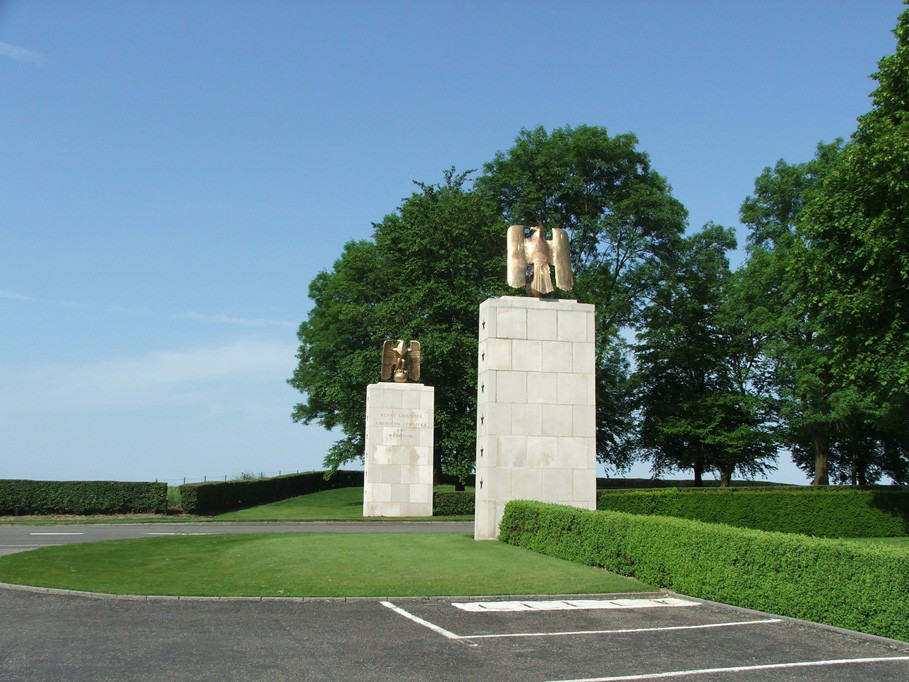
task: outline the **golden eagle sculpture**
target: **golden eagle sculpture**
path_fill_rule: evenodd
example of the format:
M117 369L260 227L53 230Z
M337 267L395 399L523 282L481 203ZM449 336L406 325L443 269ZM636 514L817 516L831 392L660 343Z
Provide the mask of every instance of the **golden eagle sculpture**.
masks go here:
M395 382L404 383L409 380L418 381L420 377L420 341L411 340L409 346L405 347L403 339L398 339L396 344L389 338L383 345L381 379L386 380L393 376Z
M507 251L508 265L507 275L509 287L525 287L528 295L538 297L551 293L554 289L551 273L551 267L555 267L555 286L563 290L569 291L573 289L574 281L571 267L568 234L562 229L553 227L553 237L549 240L545 239L542 228L538 226L530 226L531 236L526 239L524 225L513 225L508 228L507 239L508 247Z

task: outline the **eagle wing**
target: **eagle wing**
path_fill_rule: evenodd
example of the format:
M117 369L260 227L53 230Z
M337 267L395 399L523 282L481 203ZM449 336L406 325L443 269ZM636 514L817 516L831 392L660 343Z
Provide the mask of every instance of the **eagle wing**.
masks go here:
M556 284L560 289L568 291L572 290L574 285L573 274L571 268L569 241L567 233L562 228L553 228L553 237L551 241L551 251L553 263L555 268Z
M524 225L513 225L508 228L507 235L507 281L509 286L517 288L521 288L525 287L526 281L526 269L525 242Z
M411 340L408 350L409 368L408 378L413 381L418 381L420 377L421 346L419 341Z
M383 345L382 358L381 379L386 380L390 378L393 367L395 363L394 342L390 339L386 339Z

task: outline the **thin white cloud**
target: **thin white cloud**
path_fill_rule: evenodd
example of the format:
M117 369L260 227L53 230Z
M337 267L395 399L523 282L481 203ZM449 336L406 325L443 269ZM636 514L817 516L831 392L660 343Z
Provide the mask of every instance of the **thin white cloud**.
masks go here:
M184 319L191 319L208 322L233 324L247 326L286 326L293 327L297 326L295 323L287 321L258 318L251 319L245 318L232 317L225 315L217 315L205 314L194 312L188 312L177 316Z
M6 57L15 61L22 63L34 65L41 65L47 61L45 57L38 53L6 43L0 41L0 56Z
M39 410L68 412L109 411L157 406L173 406L207 403L227 394L233 395L251 382L281 384L292 373L295 363L296 345L287 342L253 339L247 339L226 346L155 352L138 357L74 365L42 367L20 376L0 388L0 411L10 413Z
M219 324L229 324L256 327L278 326L283 327L296 327L299 323L283 320L274 320L263 318L249 318L235 317L222 314L208 314L191 311L179 314L167 313L161 313L139 310L116 304L112 304L105 307L108 312L137 316L167 319L187 319ZM78 303L70 301L47 299L35 297L8 290L0 290L0 298L4 298L70 307L80 307L90 309L99 309L99 306Z
M6 298L18 300L36 300L28 296L16 292L5 290L0 290L0 298Z

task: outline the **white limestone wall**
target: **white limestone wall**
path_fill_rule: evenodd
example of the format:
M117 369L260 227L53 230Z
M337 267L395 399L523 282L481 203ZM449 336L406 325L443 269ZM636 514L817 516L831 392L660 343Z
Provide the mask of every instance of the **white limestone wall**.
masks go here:
M389 383L369 384L367 392L364 492L363 516L432 516L433 500L433 466L434 388L416 383Z
M534 500L596 509L595 392L595 343L594 306L566 300L502 297L481 303L478 362L478 394L475 539L496 539L506 502L516 499Z

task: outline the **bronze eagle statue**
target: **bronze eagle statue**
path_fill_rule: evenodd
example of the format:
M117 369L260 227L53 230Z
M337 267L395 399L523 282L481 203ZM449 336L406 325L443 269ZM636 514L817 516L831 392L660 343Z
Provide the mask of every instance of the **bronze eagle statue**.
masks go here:
M386 380L393 376L395 382L402 383L409 381L418 381L420 377L420 360L421 350L419 341L411 340L409 346L405 347L403 339L398 339L396 344L389 338L383 345L381 379Z
M569 240L566 231L560 228L552 228L553 238L547 241L540 226L529 227L532 233L529 238L525 238L525 229L523 225L513 225L508 228L507 237L507 253L508 261L507 280L510 287L525 287L528 295L538 297L551 293L554 289L550 267L555 267L555 285L562 290L570 291L573 287L574 283L570 260Z

